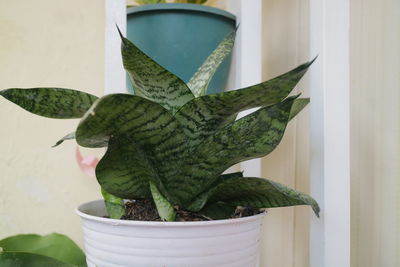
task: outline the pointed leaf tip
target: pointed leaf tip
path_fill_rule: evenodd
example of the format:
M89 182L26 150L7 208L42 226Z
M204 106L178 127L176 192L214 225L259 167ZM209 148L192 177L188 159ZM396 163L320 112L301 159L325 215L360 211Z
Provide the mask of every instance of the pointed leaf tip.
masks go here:
M116 27L120 36L123 41L124 37L119 27L118 28L118 24L116 24Z
M309 62L309 66L310 66L316 61L319 56L318 54Z
M65 136L55 143L52 147L53 148L58 146L64 142L66 140L70 140L75 139L75 132L71 132L73 133L70 133Z
M237 32L240 26L240 23L238 23L235 28L235 32Z

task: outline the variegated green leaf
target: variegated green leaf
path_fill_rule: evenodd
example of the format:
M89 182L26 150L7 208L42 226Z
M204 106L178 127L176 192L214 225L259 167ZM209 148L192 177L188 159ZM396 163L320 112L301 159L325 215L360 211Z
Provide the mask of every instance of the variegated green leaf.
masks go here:
M219 146L218 151L215 156L220 157L227 162L228 167L242 161L265 156L274 150L280 142L282 138L287 125L289 121L289 115L294 102L298 96L294 96L288 98L281 102L272 106L263 108L232 123L214 135L211 142L213 150Z
M79 145L90 147L106 146L111 138L107 152L96 168L96 175L102 187L110 193L122 198L143 197L148 196L148 180L162 182L166 189L161 191L173 204L179 204L181 199L188 198L187 195L191 193L185 186L185 178L181 171L182 158L185 154L186 148L186 138L178 121L162 106L140 97L126 94L116 94L103 97L96 102L81 121L76 132L76 138Z
M289 115L293 102L297 96L290 97L279 103L272 106L262 108L255 112L250 114L243 118L228 125L206 140L195 150L191 152L196 158L191 157L191 161L184 169L187 173L186 179L195 181L204 189L213 184L217 178L219 174L229 167L239 162L246 160L265 156L274 150L280 142L282 138L287 124L289 120Z
M195 199L187 208L189 210L196 212L202 209L206 203L212 191L216 186L225 181L229 179L241 177L243 177L243 173L241 172L236 172L234 173L225 174L220 176L219 176L217 180L202 193L198 196Z
M163 221L175 221L176 214L173 206L160 192L157 188L157 186L152 182L150 182L150 190L152 194L152 197L156 206L158 213L160 217Z
M179 78L164 68L140 50L120 33L122 41L121 49L124 67L127 71L131 79L135 94L136 96L141 96L161 105L167 109L174 113L183 105L194 98L193 94L184 82Z
M234 44L236 33L236 31L233 31L225 37L214 51L208 57L202 65L196 72L187 84L190 89L196 97L200 96L205 95L210 81L214 75L217 69L227 56L231 54Z
M123 199L113 195L109 193L105 190L102 187L101 192L104 199L106 210L109 217L113 219L119 219L123 216L125 215L125 205Z
M76 133L76 139L79 145L86 147L101 147L106 146L110 137L124 135L140 145L146 148L150 147L158 150L164 149L168 145L182 146L185 141L185 137L180 128L179 122L163 107L155 103L144 98L127 94L111 94L103 97L96 101L91 108L82 119L78 126ZM179 136L180 144L175 143Z
M320 209L316 201L308 195L297 191L282 184L261 178L250 178L247 177L243 178L234 178L225 181L216 187L210 195L209 202L212 203L221 201L236 206L245 206L257 208L267 208L282 207L300 205L310 205L317 216L319 216Z
M1 90L0 95L28 111L41 116L52 118L64 119L77 118L81 118L97 98L97 97L90 94L70 89L56 88L32 88L28 89L14 88Z
M297 114L309 104L310 100L309 98L299 98L301 99L296 99L294 102L290 113L289 120L293 119ZM63 143L64 141L69 140L75 139L75 132L71 132L73 133L68 134L62 138L54 145L51 147L55 147Z
M251 108L262 106L267 106L275 104L283 100L289 94L306 72L315 59L313 61L303 64L289 72L268 81L242 89L216 94L201 96L189 102L180 109L176 115L177 119L186 126L184 129L186 134L190 137L192 144L199 143L199 141L215 133L215 132L234 120L239 112Z
M121 198L130 199L135 199L150 198L151 195L149 189L148 184L150 180L158 181L156 170L154 168L146 154L138 145L123 138L111 138L109 144L107 151L96 167L96 176L99 183L103 189L112 194Z

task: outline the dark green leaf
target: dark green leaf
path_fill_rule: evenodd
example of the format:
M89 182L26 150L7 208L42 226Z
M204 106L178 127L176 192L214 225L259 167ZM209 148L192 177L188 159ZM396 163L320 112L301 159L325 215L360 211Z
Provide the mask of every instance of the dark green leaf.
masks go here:
M173 206L160 192L157 188L157 187L153 182L149 182L150 186L150 190L152 194L152 197L157 208L158 213L160 217L163 221L175 221L176 214Z
M319 207L316 201L308 195L297 191L286 186L263 178L246 178L235 178L227 180L216 187L213 191L209 199L209 203L219 202L221 201L234 206L246 206L256 208L267 208L282 207L300 205L310 205L317 216L319 216Z
M107 212L108 216L113 219L119 219L123 216L125 215L125 207L123 199L115 196L109 193L102 188L101 191L102 195L104 199L105 205Z
M96 96L82 92L70 89L56 88L34 88L28 89L12 88L0 91L0 95L28 111L41 116L52 118L64 119L77 118L81 118L97 98Z
M120 33L121 34L122 44L121 48L124 67L127 71L131 79L134 90L136 95L141 96L161 105L167 109L174 113L182 106L189 101L194 98L193 94L184 82L179 78L164 68L145 54L140 50Z
M71 132L73 133L70 133L65 136L58 141L57 141L55 145L52 146L53 148L56 147L64 142L64 141L69 140L75 139L75 132Z
M266 155L273 151L280 142L283 136L289 117L289 115L293 102L297 96L288 98L282 102L272 106L262 108L255 112L247 116L228 125L202 143L196 150L190 153L196 156L183 167L187 174L186 179L188 183L193 184L195 181L204 190L214 183L220 173L221 173L229 167L239 162L250 159L261 157Z
M125 135L136 142L140 145L155 147L159 145L163 147L163 142L176 133L181 138L181 142L184 142L184 138L183 133L179 134L180 126L173 116L163 107L155 103L141 97L125 94L112 94L103 97L96 101L89 111L85 115L79 124L76 133L76 139L79 145L86 147L100 147L107 146L108 141L111 136L118 136Z
M214 203L210 203L208 204L202 209L198 212L210 218L211 218L215 220L230 219L234 212L235 212L236 206L222 202L216 202Z
M3 267L77 267L77 265L70 264L59 261L53 258L41 255L24 252L0 252L0 266Z
M124 138L111 138L107 151L96 167L96 176L99 183L106 191L121 198L132 199L150 198L151 196L148 184L150 180L158 181L157 175L145 152L133 142L125 142Z
M214 51L208 57L202 65L193 76L187 84L188 86L196 97L200 96L205 95L210 81L214 75L217 69L227 56L231 54L235 41L236 31L233 31L225 37Z
M294 101L298 96L290 97L283 101L275 105L263 108L232 123L215 134L205 145L200 148L201 154L204 158L207 158L206 154L214 156L208 158L209 161L215 159L219 162L223 161L227 162L226 169L232 165L242 161L265 156L274 150L281 140L289 120L290 111Z
M195 199L187 208L188 210L196 212L202 209L206 203L210 195L216 186L228 179L243 177L243 173L241 172L236 172L234 173L224 174L219 176L217 180L210 186L201 194L195 198Z
M54 233L44 236L32 234L18 235L6 238L0 241L0 247L6 252L26 252L46 256L60 261L66 263L82 267L86 265L85 255L81 249L70 239L64 235ZM41 265L44 266L53 266L51 265ZM25 258L28 258L27 254Z
M217 94L207 95L199 97L189 102L185 105L177 112L176 117L179 121L186 126L184 130L194 144L198 144L200 140L212 135L218 130L234 120L239 112L251 108L262 106L269 106L277 103L283 100L289 94L306 72L315 59L313 61L303 64L289 72L268 81L256 85L241 89Z
M184 177L181 173L181 160L186 150L186 138L177 120L163 107L141 97L124 94L107 95L95 103L79 124L76 134L78 145L93 147L106 146L111 136L112 137L106 154L96 167L96 175L99 182L106 191L119 197L126 198L149 197L148 180L164 185L165 190L160 188L162 193L174 204L180 204L180 199L191 193L181 187L185 185Z

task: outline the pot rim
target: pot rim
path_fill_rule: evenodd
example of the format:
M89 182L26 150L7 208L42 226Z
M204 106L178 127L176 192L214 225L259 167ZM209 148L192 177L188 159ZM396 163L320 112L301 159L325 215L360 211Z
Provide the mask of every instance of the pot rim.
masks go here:
M164 3L160 4L151 4L127 8L127 15L138 13L151 11L168 10L195 11L209 13L222 16L231 20L236 21L236 16L233 14L224 10L208 6L197 4L175 3Z
M87 220L99 222L107 224L115 225L128 226L144 226L167 227L174 227L178 226L180 227L207 226L237 224L246 222L251 221L255 221L260 219L266 215L266 212L261 213L256 215L239 218L207 221L195 221L175 222L153 221L143 221L123 220L113 219L91 215L85 212L85 208L91 205L95 204L99 205L104 203L104 200L101 199L97 200L91 201L81 204L75 211L80 217Z

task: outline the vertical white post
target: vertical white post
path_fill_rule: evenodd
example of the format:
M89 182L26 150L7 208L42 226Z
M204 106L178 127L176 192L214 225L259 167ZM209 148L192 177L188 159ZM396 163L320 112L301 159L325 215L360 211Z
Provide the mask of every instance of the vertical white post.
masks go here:
M322 210L320 220L312 216L311 223L310 249L311 253L311 267L350 267L350 190L349 133L350 129L349 122L349 32L350 28L349 15L349 0L310 0L310 26L311 44L310 51L312 56L320 55L312 68L310 77L311 87L310 94L311 100L311 194L319 203Z
M117 24L123 34L126 32L126 0L105 0L105 84L105 94L118 93L126 93L126 78L122 63L121 52L120 53L121 40L116 27Z
M262 78L262 50L261 46L262 42L261 36L262 32L261 28L262 22L262 0L232 0L228 2L228 10L237 16L237 24L240 25L236 39L234 57L234 67L233 74L235 77L234 87L237 89L256 84L261 82ZM246 176L255 177L261 177L261 159L255 159L240 163L240 167ZM254 109L239 114L240 118L254 111Z

